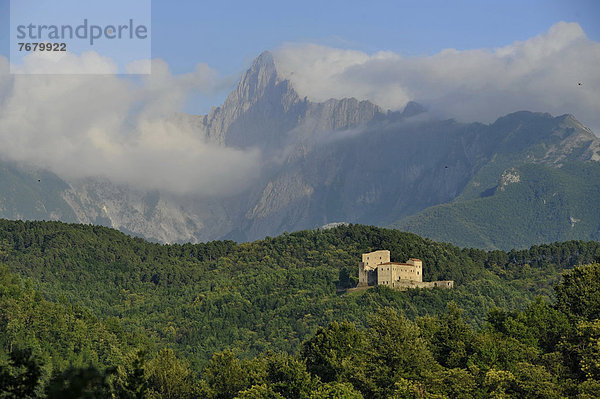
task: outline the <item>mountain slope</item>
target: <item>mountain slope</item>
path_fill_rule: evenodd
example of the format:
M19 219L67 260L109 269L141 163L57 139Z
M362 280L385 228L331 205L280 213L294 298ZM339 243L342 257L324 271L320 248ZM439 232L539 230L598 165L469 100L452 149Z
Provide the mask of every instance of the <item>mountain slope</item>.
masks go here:
M96 178L66 181L57 176L40 180L30 177L45 171L25 172L21 166L0 170L3 197L0 201L0 217L73 221L105 225L159 242L196 242L222 238L250 241L284 232L313 228L334 222L345 222L397 226L430 235L432 230L422 222L405 222L406 218L438 205L462 203L466 214L472 201L492 196L506 171L531 164L542 165L551 171L571 162L589 162L595 166L600 158L600 139L569 115L558 116L523 111L508 115L489 125L436 120L417 103L409 103L402 112L385 111L373 103L352 98L334 99L319 103L300 97L290 81L281 77L272 55L266 51L256 59L222 106L215 108L207 115L177 115L172 120L185 128L192 128L213 144L260 152L262 161L260 176L244 191L227 197L211 198L200 195L176 195L160 191L150 192ZM461 244L488 248L530 245L554 237L539 229L553 230L555 237L572 237L559 234L554 225L535 224L536 230L526 230L533 236L504 241L492 231L500 227L491 218L473 220ZM438 229L447 229L466 221L428 214L426 218ZM573 238L586 239L595 238L593 230L574 230ZM528 205L527 213L537 212L534 204L511 197L513 201ZM584 170L561 176L578 180ZM448 233L439 239L459 238L462 233ZM597 205L586 201L594 211ZM561 213L569 213L558 204Z
M508 124L515 133L507 135L498 145L498 151L487 164L483 166L467 185L463 193L450 203L432 207L422 212L393 223L393 227L414 232L433 239L447 241L458 245L492 249L522 248L535 244L572 239L600 240L600 221L598 205L600 198L600 165L597 161L599 140L587 129L569 115L553 118L544 114L541 121L533 115L521 112L500 119L490 128L504 130Z
M397 228L414 232L433 239L450 242L459 245L490 249L498 249L523 248L531 244L578 239L600 240L600 215L597 208L600 198L600 166L592 164L569 163L560 168L551 168L543 165L529 164L507 170L503 175L500 184L489 197L473 199L435 206L413 216L408 217L393 225Z
M53 173L35 168L6 161L0 161L0 216L5 218L16 219L61 220L68 222L73 222L78 220L72 209L64 199L63 194L69 185Z
M259 147L263 155L265 172L258 184L259 189L268 189L271 175L277 173L280 163L281 153L295 152L295 144L315 132L351 129L361 125L381 114L381 109L370 102L353 99L332 100L322 103L313 103L298 97L288 80L279 79L271 53L265 52L255 60L252 66L243 76L236 90L232 92L223 105L202 116L178 115L179 122L194 128L212 142L239 148ZM64 200L70 205L80 222L100 224L116 228L126 232L162 242L187 241L196 242L219 238L240 230L240 221L259 205L261 194L256 188L233 197L212 199L190 196L178 196L160 192L149 193L98 179L86 179L78 181L65 183L69 188L63 191ZM280 232L279 226L270 226L265 233L255 237L242 234L239 239L256 238ZM301 191L286 186L285 190L293 197L302 196ZM280 193L276 190L278 201Z

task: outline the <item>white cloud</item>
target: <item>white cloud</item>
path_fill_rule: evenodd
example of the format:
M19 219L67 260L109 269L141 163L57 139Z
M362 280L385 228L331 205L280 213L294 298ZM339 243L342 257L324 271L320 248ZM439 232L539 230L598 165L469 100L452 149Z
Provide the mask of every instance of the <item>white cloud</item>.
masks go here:
M24 57L24 61L22 65L11 64L11 72L15 74L56 74L60 75L83 74L114 74L118 72L118 65L109 58L92 51L82 53L80 56L67 52L37 52L33 52Z
M182 109L187 96L192 91L210 91L216 80L216 73L205 65L199 65L192 73L176 76L171 74L167 65L161 60L152 60L152 74L132 79L111 75L7 75L8 61L0 56L0 156L5 159L31 163L50 170L67 179L87 177L104 177L121 184L130 184L139 188L162 190L180 194L189 193L210 196L228 195L244 187L259 172L260 158L257 151L242 151L217 145L206 141L202 131L191 123L183 123L172 115ZM85 71L103 68L108 72L115 66L108 60L89 52L81 56L69 54L57 61L61 70ZM29 63L25 60L24 69L40 65L39 59ZM145 67L142 63L131 68Z
M571 113L600 135L600 114L597 109L600 102L600 43L589 40L578 24L561 22L551 27L548 32L522 42L518 42L496 49L455 50L448 49L432 56L405 57L389 52L382 52L371 55L356 51L335 49L312 44L283 46L275 52L278 68L284 76L290 79L300 95L318 101L323 101L332 97L353 97L370 100L385 108L400 109L411 99L428 106L432 113L461 120L489 122L498 117L517 110L543 111L555 114Z
M196 124L172 116L182 110L187 97L192 92L211 93L220 83L214 70L200 63L192 73L173 76L164 60L138 61L129 66L129 71L147 70L151 66L151 75L126 78L113 75L10 75L8 59L0 57L0 158L32 163L51 170L68 179L95 176L142 188L212 196L228 195L246 187L260 173L261 155L257 150L242 151L208 142ZM291 79L299 94L321 102L330 98L352 97L371 100L385 108L400 109L411 99L428 106L434 114L466 121L492 121L499 116L522 109L555 113L571 113L600 134L600 72L600 43L589 40L579 26L573 23L558 23L542 35L497 49L456 50L448 49L429 57L404 57L387 51L369 55L359 51L343 50L311 44L284 46L275 52L280 73ZM22 72L50 66L79 73L93 71L115 72L116 65L109 59L90 52L77 56L68 53L59 58L25 60Z

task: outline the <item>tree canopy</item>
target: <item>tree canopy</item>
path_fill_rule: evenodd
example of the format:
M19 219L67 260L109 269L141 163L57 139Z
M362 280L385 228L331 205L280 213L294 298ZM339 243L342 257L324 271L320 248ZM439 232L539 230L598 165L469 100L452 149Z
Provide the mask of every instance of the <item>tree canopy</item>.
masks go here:
M108 228L50 222L0 221L0 316L0 382L2 397L105 397L236 398L409 397L454 398L511 397L520 398L593 397L600 384L599 264L600 243L572 241L507 252L463 249L393 230L358 225L342 226L329 230L304 231L250 243L220 241L202 244L160 245L133 238ZM418 256L424 263L424 279L454 279L455 290L410 290L402 292L379 286L362 292L344 293L344 289L356 282L359 254L377 249L389 249L395 262Z

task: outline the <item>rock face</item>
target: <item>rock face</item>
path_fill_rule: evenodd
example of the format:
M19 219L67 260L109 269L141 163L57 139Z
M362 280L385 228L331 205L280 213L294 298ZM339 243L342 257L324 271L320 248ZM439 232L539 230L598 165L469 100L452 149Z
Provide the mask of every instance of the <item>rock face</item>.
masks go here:
M73 209L79 222L109 226L133 235L141 236L154 241L167 242L207 241L218 235L225 235L231 229L224 208L215 201L196 201L192 198L175 197L155 192L144 192L127 187L119 186L107 181L88 179L71 183L69 188L63 192L63 198Z
M541 163L558 167L573 160L599 161L600 140L571 116L552 117L546 114L520 112L501 118L493 124L461 124L451 120L441 121L428 117L424 107L411 101L402 112L386 112L373 103L352 98L334 99L319 103L300 98L289 81L280 77L271 54L266 52L258 57L223 104L205 116L179 115L173 118L187 128L191 127L214 143L243 149L259 148L264 160L262 176L250 189L229 198L207 199L172 195L160 192L149 193L95 179L65 182L55 175L45 181L53 187L36 198L37 205L24 202L22 207L7 188L16 185L21 195L37 188L35 179L22 177L22 172L2 172L5 180L2 184L4 199L0 198L0 216L12 218L56 219L106 225L160 242L203 241L222 238L251 240L288 231L314 228L338 221L382 225L386 225L436 205L493 194L501 176L514 168L525 163Z
M377 106L367 101L359 101L353 98L337 100L331 99L323 103L312 103L305 99L301 99L292 87L290 81L281 79L277 73L272 54L264 51L255 61L249 70L244 73L236 90L231 93L221 107L213 108L208 115L201 117L203 128L209 138L218 143L239 147L259 146L265 148L276 148L288 144L287 133L300 126L306 131L330 131L351 128L367 122L377 114L382 114L382 110Z

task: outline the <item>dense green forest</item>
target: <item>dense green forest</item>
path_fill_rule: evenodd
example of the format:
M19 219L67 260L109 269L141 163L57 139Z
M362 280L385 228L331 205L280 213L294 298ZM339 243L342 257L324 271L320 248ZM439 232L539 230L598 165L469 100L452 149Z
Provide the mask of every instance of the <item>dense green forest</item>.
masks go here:
M600 258L600 243L572 241L507 252L459 248L398 231L358 225L342 226L329 230L304 231L250 243L220 241L203 244L158 245L102 227L48 222L0 221L0 303L1 383L4 397L74 397L77 390L95 392L101 397L212 397L216 398L379 397L594 397L600 365L599 265L571 269L576 265L592 263ZM410 290L402 293L382 287L346 294L343 289L355 285L360 254L374 249L389 249L395 262L418 256L424 263L424 280L455 279L455 290Z

